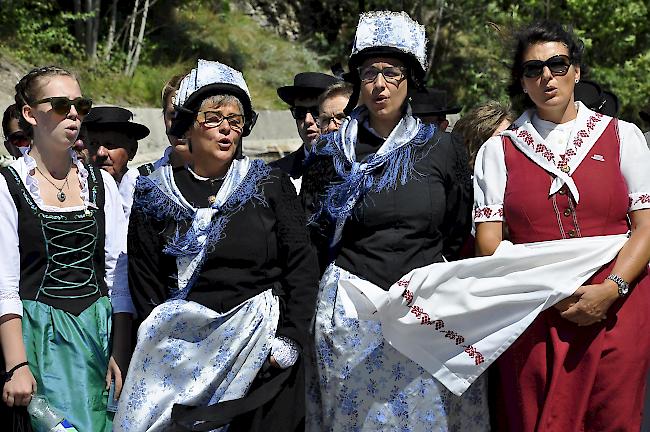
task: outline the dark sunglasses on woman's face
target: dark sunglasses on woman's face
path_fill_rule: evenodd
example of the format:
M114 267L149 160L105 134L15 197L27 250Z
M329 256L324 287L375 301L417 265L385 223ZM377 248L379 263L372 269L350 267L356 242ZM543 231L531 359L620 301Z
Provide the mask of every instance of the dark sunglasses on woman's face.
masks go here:
M544 67L548 67L553 76L562 76L566 75L572 62L569 57L565 55L557 55L552 57L551 57L545 61L537 60L532 60L525 62L522 66L523 76L530 78L535 78L542 75Z
M78 97L71 100L64 96L59 97L49 97L35 101L34 104L37 104L49 102L51 104L53 111L60 115L67 115L70 111L70 110L73 105L80 116L84 116L88 114L92 107L92 100L84 97Z
M319 112L318 106L305 107L303 106L295 106L290 108L291 113L294 119L299 120L305 120L307 113L311 113L314 120L318 118Z
M24 132L19 130L12 133L7 136L6 141L13 145L17 147L26 147L30 145L30 139Z

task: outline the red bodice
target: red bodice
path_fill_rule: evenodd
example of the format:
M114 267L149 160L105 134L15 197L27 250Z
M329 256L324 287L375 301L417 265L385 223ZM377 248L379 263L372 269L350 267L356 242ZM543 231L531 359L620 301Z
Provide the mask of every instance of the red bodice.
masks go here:
M566 184L556 193L549 196L549 190L554 177L518 150L508 137L503 138L507 180L504 199L504 218L509 230L510 240L514 243L525 243L560 239L565 238L620 234L628 231L627 211L629 207L628 188L620 169L619 139L617 121L613 119L572 175L580 194L580 199L577 205Z

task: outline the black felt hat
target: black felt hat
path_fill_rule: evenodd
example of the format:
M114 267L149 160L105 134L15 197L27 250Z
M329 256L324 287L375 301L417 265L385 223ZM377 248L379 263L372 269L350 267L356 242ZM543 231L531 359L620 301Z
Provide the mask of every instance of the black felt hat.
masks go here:
M98 107L93 107L90 112L83 120L83 126L90 131L111 131L123 133L137 141L149 135L150 131L146 126L131 121L133 117L133 113L125 108L110 106L102 106Z
M277 89L278 96L286 103L293 106L297 98L316 98L329 87L341 81L337 78L327 74L316 72L303 72L295 75L293 85L289 86L284 86Z
M611 117L617 117L620 107L619 101L617 96L612 92L604 89L603 94L603 100L598 110L601 113Z
M646 111L640 111L639 113L639 117L640 115L641 119L649 123L650 123L650 110L644 110Z
M600 85L592 81L586 80L581 80L574 86L574 100L579 101L592 110L599 111L599 109L603 103L604 97L603 91Z
M447 95L446 91L432 88L426 88L426 89L415 92L411 95L411 100L410 105L412 109L412 114L419 116L427 116L438 115L455 114L460 112L463 108L458 106L452 107L447 107Z

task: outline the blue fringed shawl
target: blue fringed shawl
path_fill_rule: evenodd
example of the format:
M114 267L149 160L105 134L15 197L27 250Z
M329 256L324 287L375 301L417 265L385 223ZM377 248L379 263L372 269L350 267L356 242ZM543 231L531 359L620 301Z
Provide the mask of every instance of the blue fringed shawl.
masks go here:
M325 211L328 216L336 222L336 229L331 245L338 243L344 223L350 216L355 205L369 191L379 192L391 188L396 188L398 182L404 186L413 176L415 163L419 158L418 148L426 144L434 136L435 126L425 124L411 115L410 107L379 149L364 162L360 163L356 161L355 149L357 141L359 123L367 119L368 111L364 105L356 108L344 122L338 132L330 133L324 137L325 143L314 150L315 154L328 156L332 158L335 170L343 181L328 188L319 212ZM380 169L384 169L379 176L372 175ZM313 218L319 217L318 212Z
M270 175L270 167L261 160L250 161L247 157L240 160L234 160L218 193L215 203L209 208L194 209L184 198L173 181L173 172L171 166L164 166L148 176L140 176L137 181L134 202L144 214L157 220L172 220L177 222L177 227L173 237L165 245L163 252L176 258L179 269L178 282L178 291L172 293L171 299L185 298L195 281L208 254L224 236L224 229L231 217L243 208L248 201L253 200L267 206L260 184ZM189 226L183 233L180 229L180 225Z

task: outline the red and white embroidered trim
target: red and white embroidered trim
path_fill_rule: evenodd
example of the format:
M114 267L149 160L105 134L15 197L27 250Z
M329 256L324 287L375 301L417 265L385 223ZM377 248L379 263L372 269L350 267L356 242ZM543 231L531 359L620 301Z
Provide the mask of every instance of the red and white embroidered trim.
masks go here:
M429 314L421 307L416 305L412 305L414 298L414 294L406 288L402 296L407 301L407 305L410 309L410 313L420 320L420 325L433 326L434 330L444 334L444 336L463 348L465 353L474 360L475 365L477 366L484 363L485 359L482 353L479 352L476 348L471 345L461 345L465 342L465 338L459 333L445 328L445 322L441 319L432 320ZM400 286L407 286L411 282L401 280L397 284Z
M576 155L578 150L589 136L596 126L603 118L603 114L599 113L594 113L588 118L585 128L577 132L574 139L567 147L565 153L559 155L559 159L557 162L553 153L547 146L542 143L535 142L534 137L526 130L518 130L516 135L536 153L541 154L542 157L551 162L559 169L569 173L570 169L562 168L570 165L571 159Z
M474 210L474 220L477 221L480 219L488 219L495 215L502 219L503 217L503 208L501 207L496 210L493 209L488 206L484 207L476 207Z
M639 196L633 201L632 197L631 199L630 197L630 207L632 207L632 205L645 204L650 204L650 194L643 194Z

